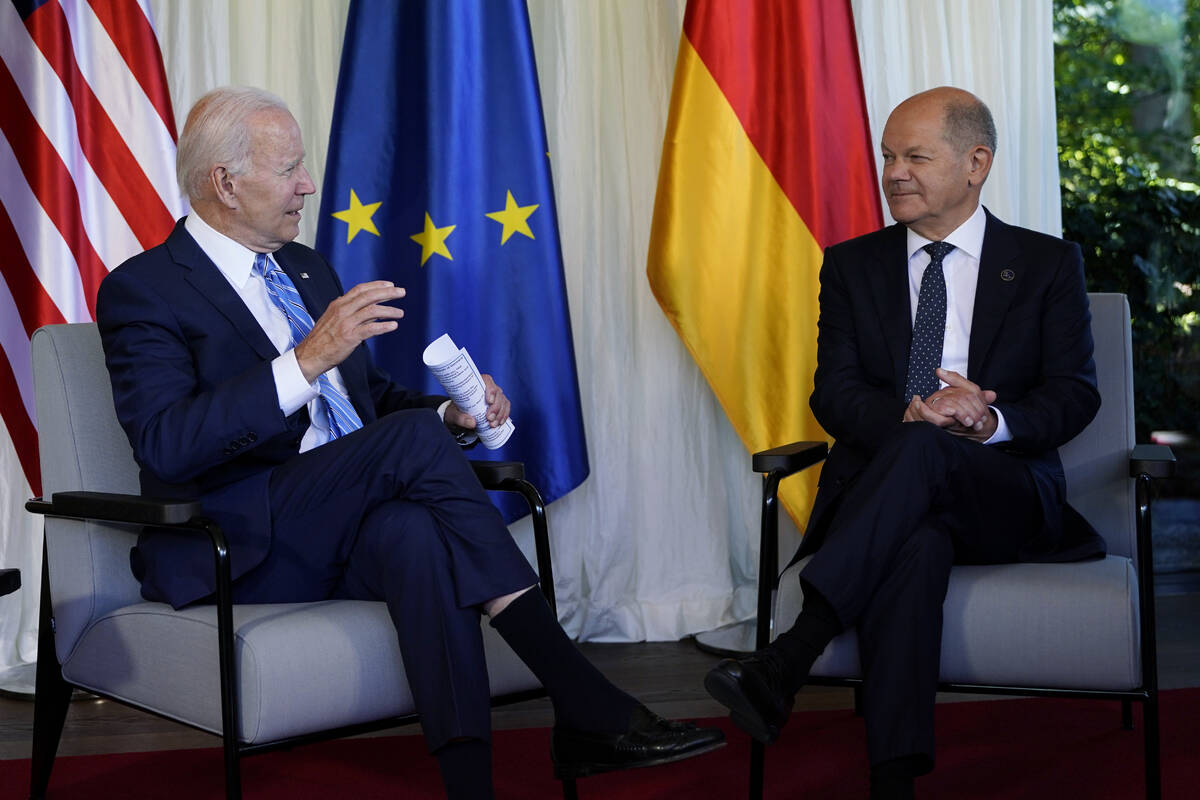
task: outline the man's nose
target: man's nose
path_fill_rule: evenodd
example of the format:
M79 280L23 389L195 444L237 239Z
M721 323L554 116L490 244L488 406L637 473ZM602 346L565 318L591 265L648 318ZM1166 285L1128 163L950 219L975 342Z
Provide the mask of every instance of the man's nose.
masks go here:
M883 178L885 183L901 181L908 179L908 171L901 161L897 160L884 166L883 173Z
M304 165L300 165L301 175L301 180L297 186L296 193L302 195L308 195L315 192L315 184L312 179L310 174Z

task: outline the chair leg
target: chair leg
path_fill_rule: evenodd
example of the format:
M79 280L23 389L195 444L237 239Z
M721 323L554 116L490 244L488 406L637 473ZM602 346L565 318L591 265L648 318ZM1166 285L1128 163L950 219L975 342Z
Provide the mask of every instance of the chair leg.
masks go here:
M223 744L224 764L226 793L225 793L226 800L242 800L242 792L240 770L240 754L237 749L236 743L226 740Z
M563 796L564 800L578 800L578 794L576 780L577 779L572 778L562 780L563 792Z
M1161 800L1161 770L1158 701L1157 690L1150 692L1144 704L1143 711L1143 720L1145 752L1146 800Z
M1122 729L1132 731L1134 727L1132 709L1132 700L1121 700L1122 716Z
M43 551L43 560L37 667L36 676L30 793L31 800L41 800L45 795L69 705L73 687L64 680L56 654L54 639L52 608L48 583L48 570Z
M756 740L751 740L751 747L750 771L749 780L749 800L762 800L764 789L765 761L765 745Z

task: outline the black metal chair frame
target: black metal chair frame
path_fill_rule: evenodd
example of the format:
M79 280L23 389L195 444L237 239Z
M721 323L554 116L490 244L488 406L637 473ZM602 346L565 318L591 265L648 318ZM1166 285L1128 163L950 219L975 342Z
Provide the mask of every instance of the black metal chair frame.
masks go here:
M242 796L240 759L245 756L414 723L419 716L410 714L265 743L244 744L237 741L238 710L232 610L233 606L228 547L223 533L215 523L201 516L199 501L162 500L135 495L77 491L55 493L49 502L39 497L25 503L28 511L49 516L155 526L205 535L211 540L215 570L223 752L227 800L239 800ZM47 565L43 548L39 642L36 682L30 797L34 800L44 799L72 693L76 687L64 679L55 648L54 625ZM471 461L484 489L519 493L531 510L540 587L553 612L556 607L545 503L538 489L524 477L523 463ZM493 707L546 696L545 690L535 689L493 697ZM564 800L577 800L576 780L566 778L563 782ZM156 713L111 696L106 698L151 713Z
M939 683L938 691L1021 696L1061 697L1121 701L1122 727L1127 730L1134 729L1132 705L1135 701L1143 705L1145 792L1146 800L1161 800L1161 781L1156 634L1153 570L1151 502L1154 478L1171 477L1175 471L1175 459L1169 447L1154 445L1136 445L1129 457L1129 475L1135 482L1140 629L1142 665L1142 686L1128 691L1104 691L946 683ZM763 648L770 642L774 596L778 586L778 487L783 479L822 461L827 456L828 446L825 442L797 442L756 453L752 457L752 469L763 475L756 648ZM760 800L763 796L765 748L759 741L752 741L749 786L750 800ZM860 712L861 679L850 678L811 677L810 685L854 688L856 713Z

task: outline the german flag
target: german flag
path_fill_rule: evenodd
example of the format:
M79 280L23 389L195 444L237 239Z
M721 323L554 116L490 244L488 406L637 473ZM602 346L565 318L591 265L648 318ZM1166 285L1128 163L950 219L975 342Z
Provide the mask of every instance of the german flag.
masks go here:
M697 363L749 452L796 441L827 439L808 408L816 357L819 271L824 247L881 227L882 217L850 3L838 0L690 0L685 16L659 177L647 269L650 285L659 303ZM815 487L815 474L783 483L781 498L798 525L804 523Z

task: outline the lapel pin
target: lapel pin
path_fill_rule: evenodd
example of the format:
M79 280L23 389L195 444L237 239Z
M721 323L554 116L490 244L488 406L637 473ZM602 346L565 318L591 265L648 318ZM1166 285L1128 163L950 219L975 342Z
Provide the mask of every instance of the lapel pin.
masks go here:
M1015 274L1013 270L1009 269L1003 269L1000 274L1001 280L1008 282L1014 280Z
M305 272L298 273L302 279L308 279L309 275ZM1011 275L1010 273L1010 277L1005 279L1007 280L1011 279Z

